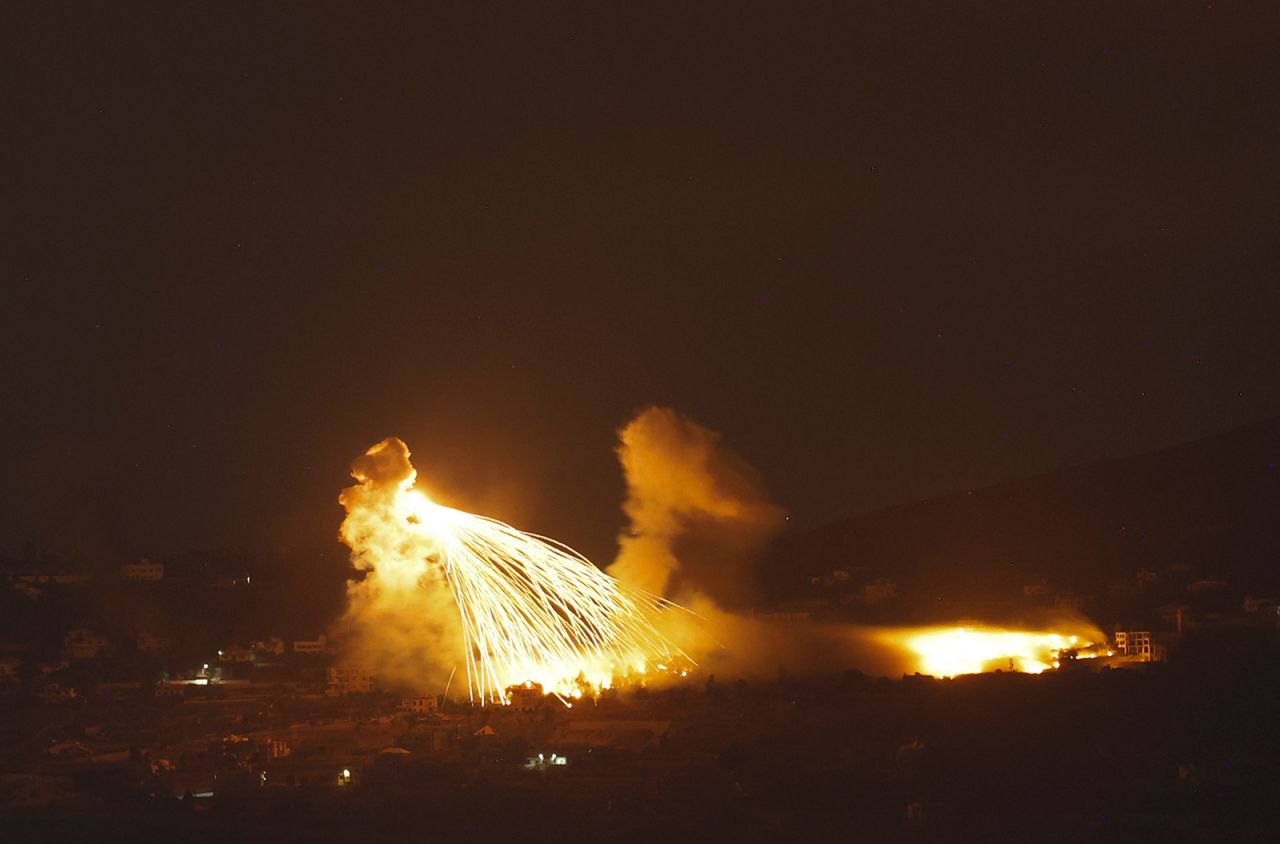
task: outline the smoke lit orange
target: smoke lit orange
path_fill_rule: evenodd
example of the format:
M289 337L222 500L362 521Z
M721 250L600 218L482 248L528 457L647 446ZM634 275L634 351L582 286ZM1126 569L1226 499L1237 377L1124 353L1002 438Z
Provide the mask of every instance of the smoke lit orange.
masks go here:
M378 607L413 606L416 593L446 585L452 595L461 632L461 652L455 656L465 667L470 696L481 702L504 702L507 688L532 681L563 697L576 697L588 688L608 688L617 676L644 673L652 663L670 664L683 655L656 630L654 618L672 604L625 588L571 548L492 519L440 505L415 488L416 477L405 443L392 437L372 447L352 469L358 485L344 491L341 501L348 511L340 535L353 550L355 563L368 571L357 596L376 610L363 616L379 619Z
M998 670L1039 673L1058 665L1059 655L1064 652L1088 647L1105 639L1099 631L1085 627L1070 632L1018 630L968 626L895 629L877 632L874 637L882 643L893 646L907 653L915 662L917 672L940 677L947 677Z

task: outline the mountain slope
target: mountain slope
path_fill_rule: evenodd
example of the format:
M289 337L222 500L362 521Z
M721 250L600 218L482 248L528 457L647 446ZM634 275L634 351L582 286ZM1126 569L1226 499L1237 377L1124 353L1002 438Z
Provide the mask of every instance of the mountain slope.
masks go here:
M1076 467L986 489L961 491L844 520L821 528L784 537L767 560L762 578L771 596L778 599L824 598L864 617L925 618L967 613L998 613L1025 607L1029 599L1083 602L1085 611L1120 613L1135 591L1177 603L1184 592L1220 592L1224 603L1237 603L1243 594L1273 593L1280 584L1280 423L1277 419L1168 449Z

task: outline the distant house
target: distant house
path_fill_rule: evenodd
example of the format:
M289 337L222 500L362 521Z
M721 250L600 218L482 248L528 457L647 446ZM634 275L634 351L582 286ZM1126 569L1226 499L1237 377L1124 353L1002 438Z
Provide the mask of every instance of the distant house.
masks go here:
M568 761L567 757L552 752L548 755L543 753L527 756L524 761L524 768L528 770L533 770L543 772L550 769L567 765Z
M311 654L322 654L328 652L327 640L326 636L322 634L313 640L295 640L293 643L293 651L296 653Z
M147 581L163 581L165 574L165 565L157 563L153 563L145 559L137 563L125 564L120 567L120 575L123 580L140 582Z
M1163 662L1168 660L1168 637L1160 634L1154 634L1150 631L1116 631L1114 635L1115 649L1118 653L1140 662Z
M70 658L78 660L91 659L109 655L113 650L109 639L101 633L85 628L79 628L69 631L64 638L65 648Z
M355 693L367 693L373 691L374 685L372 673L367 669L347 667L329 667L328 672L328 684L327 693L331 696L345 695Z
M218 660L222 663L242 663L251 661L253 657L253 653L251 649L237 644L232 644L223 649L218 651Z
M402 711L418 714L435 714L438 710L438 702L436 696L426 694L402 698L398 707Z
M286 758L292 754L292 748L288 741L277 738L267 739L265 744L268 758L272 760Z
M19 683L20 677L19 672L20 664L19 660L12 658L0 659L0 686L9 685L15 685Z
M509 704L515 711L533 711L539 708L544 702L546 697L542 684L527 682L523 684L508 687L506 691Z
M250 649L255 653L265 655L269 654L278 656L283 654L285 650L285 644L283 640L277 637L270 637L270 638L253 642Z

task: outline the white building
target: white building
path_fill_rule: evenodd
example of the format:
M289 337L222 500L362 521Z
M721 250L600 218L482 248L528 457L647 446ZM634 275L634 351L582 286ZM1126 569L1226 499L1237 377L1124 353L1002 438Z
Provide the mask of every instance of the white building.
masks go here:
M371 672L366 669L346 667L329 667L328 672L328 685L327 694L334 696L356 693L367 693L373 691L373 677Z
M435 714L438 710L438 703L437 698L433 695L419 695L415 696L402 698L398 708L402 711L420 714Z
M527 682L523 684L508 687L506 691L508 702L515 711L533 711L537 709L544 703L546 696L542 685L538 683Z
M145 559L137 563L125 564L120 567L120 575L122 579L130 581L163 581L165 569L164 564L153 563Z

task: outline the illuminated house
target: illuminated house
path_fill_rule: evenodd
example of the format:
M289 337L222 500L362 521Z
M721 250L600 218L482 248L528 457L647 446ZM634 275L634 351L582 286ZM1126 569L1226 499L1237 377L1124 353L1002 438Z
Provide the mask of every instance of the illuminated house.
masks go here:
M327 641L326 636L322 634L313 640L295 640L293 644L293 652L298 653L317 655L328 652Z
M120 567L120 575L122 579L135 582L152 581L163 581L165 574L165 568L163 564L153 563L145 559L137 563L125 564Z
M273 760L287 757L292 754L292 748L287 740L276 738L266 741L266 746L268 758Z
M1158 634L1154 634L1150 631L1116 631L1114 635L1115 641L1115 649L1118 653L1138 662L1163 662L1167 660L1168 652L1168 644L1164 637Z
M402 711L420 714L433 714L437 712L438 708L437 698L433 695L420 695L416 696L402 698L398 708Z
M545 700L545 693L541 684L528 682L521 685L507 687L507 697L512 708L517 711L533 711L539 708Z

